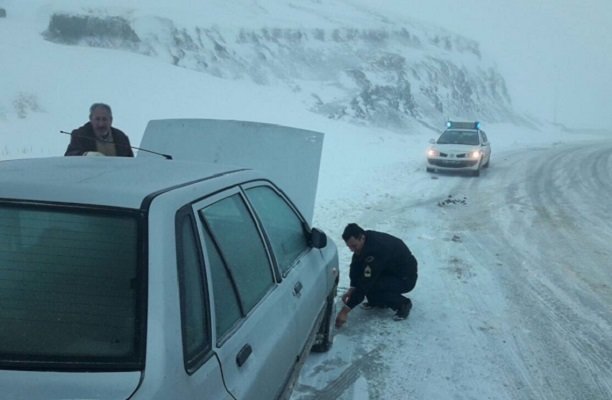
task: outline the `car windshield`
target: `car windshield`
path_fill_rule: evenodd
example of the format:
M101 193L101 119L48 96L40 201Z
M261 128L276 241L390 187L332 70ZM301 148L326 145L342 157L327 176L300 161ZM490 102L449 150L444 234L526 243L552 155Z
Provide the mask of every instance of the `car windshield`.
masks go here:
M474 130L447 130L441 135L437 141L437 144L450 144L473 145L479 145L479 141L478 132Z
M0 203L0 365L6 368L52 369L138 369L141 363L138 292L138 220L136 214L64 208Z

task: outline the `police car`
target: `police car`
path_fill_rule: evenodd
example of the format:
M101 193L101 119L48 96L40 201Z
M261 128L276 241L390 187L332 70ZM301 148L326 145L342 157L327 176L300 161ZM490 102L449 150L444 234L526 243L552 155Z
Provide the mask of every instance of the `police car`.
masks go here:
M480 128L480 122L465 122L447 121L447 128L437 140L431 139L430 146L427 151L427 164L426 168L427 172L442 171L452 171L467 172L474 176L479 176L482 168L489 167L491 151L491 147L485 132Z

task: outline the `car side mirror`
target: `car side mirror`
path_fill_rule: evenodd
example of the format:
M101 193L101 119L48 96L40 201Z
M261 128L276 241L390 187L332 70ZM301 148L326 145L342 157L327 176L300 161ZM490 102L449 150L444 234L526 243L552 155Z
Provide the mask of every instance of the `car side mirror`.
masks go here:
M316 228L312 228L310 234L310 245L315 248L320 249L326 247L327 243L327 238L326 234L322 231Z
M429 140L430 145L431 144L435 144L435 138L434 140L433 138Z

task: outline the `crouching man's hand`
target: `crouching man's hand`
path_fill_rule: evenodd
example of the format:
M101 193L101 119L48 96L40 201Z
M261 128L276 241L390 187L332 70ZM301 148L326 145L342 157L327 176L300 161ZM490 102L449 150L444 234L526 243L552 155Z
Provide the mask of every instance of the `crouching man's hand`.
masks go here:
M343 294L341 298L344 304L348 303L348 302L350 299L351 295L355 289L356 288L351 287Z
M341 311L337 314L335 322L336 329L341 327L346 323L348 319L348 315L351 310L348 306L344 306Z

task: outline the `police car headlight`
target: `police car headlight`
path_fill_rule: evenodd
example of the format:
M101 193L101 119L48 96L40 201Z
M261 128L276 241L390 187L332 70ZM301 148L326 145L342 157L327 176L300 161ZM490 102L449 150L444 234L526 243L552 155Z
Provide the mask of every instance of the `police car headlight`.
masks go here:
M480 150L476 150L469 153L469 158L474 159L479 159L481 157L482 153Z
M438 157L440 154L439 150L432 148L430 148L427 152L427 156L430 157Z

